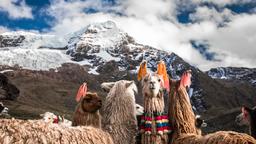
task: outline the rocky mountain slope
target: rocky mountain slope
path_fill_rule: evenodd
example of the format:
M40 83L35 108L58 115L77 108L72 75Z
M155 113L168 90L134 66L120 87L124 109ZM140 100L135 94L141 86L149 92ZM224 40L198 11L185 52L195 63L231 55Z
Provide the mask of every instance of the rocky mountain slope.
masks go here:
M218 77L219 71L212 70L206 73L191 65L174 53L166 52L146 45L138 44L133 38L123 31L118 28L113 22L109 21L104 23L91 24L79 31L65 36L61 38L47 35L41 36L37 34L27 34L23 32L2 34L0 36L0 71L6 75L9 79L20 91L20 95L16 101L4 101L9 108L12 115L21 118L38 118L39 113L47 111L52 111L61 114L66 114L70 119L76 104L74 97L80 84L85 81L88 83L90 91L96 91L103 97L107 95L100 90L100 83L107 81L116 81L122 79L130 79L134 80L139 84L136 79L136 75L139 65L142 60L148 60L148 69L155 72L158 60L163 60L166 62L168 73L172 79L178 79L182 72L190 68L193 74L190 92L192 102L196 112L201 114L209 123L206 132L224 129L234 129L239 132L244 128L235 127L234 124L235 115L239 112L240 106L245 104L251 106L256 105L256 88L250 83L240 83L227 79L216 79L211 77L215 76ZM142 103L142 98L139 93L136 97L137 103ZM254 79L255 72L251 75ZM232 74L237 76L237 73Z

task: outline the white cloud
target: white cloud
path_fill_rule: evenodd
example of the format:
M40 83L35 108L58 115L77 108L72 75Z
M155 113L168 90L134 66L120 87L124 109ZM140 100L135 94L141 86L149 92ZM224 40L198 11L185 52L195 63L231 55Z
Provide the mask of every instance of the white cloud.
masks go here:
M224 22L229 21L231 20L233 16L232 12L228 9L226 8L224 9L220 12L219 12L214 8L210 8L206 6L201 6L203 7L198 7L196 10L196 12L189 15L189 18L194 22L208 21L212 21L218 24L222 24Z
M10 30L6 27L0 26L0 34L6 32L8 32Z
M244 4L249 3L255 1L253 0L182 0L180 1L187 2L191 3L191 2L195 4L210 3L214 4L218 6L222 7L226 5L237 4Z
M134 16L137 18L144 19L149 20L147 19L152 19L156 18L161 19L165 18L166 19L173 19L175 15L174 16L175 10L175 4L173 1L163 0L121 0L119 4L124 13L128 16Z
M141 1L133 0L118 1L118 5L114 7L106 7L98 0L94 1L90 0L84 2L78 1L65 2L64 0L56 0L47 10L48 13L55 17L57 21L53 26L49 33L54 33L60 35L66 34L80 29L91 23L102 22L109 20L116 22L116 24L130 35L135 38L137 42L144 44L150 45L154 47L176 53L190 63L198 66L203 70L207 70L212 67L223 66L239 66L256 67L255 59L256 53L255 44L256 46L256 15L251 15L245 14L241 15L237 14L232 14L228 9L224 9L220 12L219 12L212 8L202 7L198 7L195 13L189 17L194 20L194 24L181 24L175 19L176 15L177 3L163 0L156 1L154 0L145 0ZM190 40L205 40L209 42L209 51L219 54L216 58L220 60L219 62L213 61L208 61L196 50L190 45ZM93 7L103 12L91 14L87 14L83 12L84 8ZM110 9L115 11L122 12L124 16L117 15L113 13L106 13ZM217 26L228 18L229 22L226 22L224 27L219 27ZM236 1L226 1L227 3Z
M19 1L17 0L0 0L0 11L2 11L7 12L9 17L13 19L20 18L33 18L32 11L32 9L28 6L26 5L25 0L21 0L20 4L18 5L13 4Z

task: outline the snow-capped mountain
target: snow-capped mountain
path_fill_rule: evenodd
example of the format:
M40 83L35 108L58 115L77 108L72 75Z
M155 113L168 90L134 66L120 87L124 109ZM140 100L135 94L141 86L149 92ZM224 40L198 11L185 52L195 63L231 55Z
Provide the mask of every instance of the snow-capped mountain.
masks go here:
M256 69L254 68L245 68L227 67L220 67L218 68L213 68L208 71L207 72L208 75L215 79L219 79L234 80L238 80L244 82L248 82L255 86L256 86Z
M88 74L86 77L82 74L82 78L78 77L75 81L80 81L85 80L89 77L100 80L116 80L125 78L134 79L140 63L143 59L148 61L148 69L155 72L158 60L164 60L167 66L168 73L172 79L179 79L181 74L187 69L191 69L193 73L191 90L189 92L191 95L191 100L197 112L205 112L206 110L213 109L220 107L233 107L233 105L222 105L222 103L226 103L226 100L221 97L230 97L235 105L240 105L235 101L238 96L232 93L226 93L224 89L225 84L217 82L206 74L220 78L228 77L225 70L216 72L212 70L205 74L197 68L184 61L184 60L174 53L164 51L145 45L140 44L125 32L117 27L115 23L110 21L106 21L108 22L91 24L76 32L60 37L52 35L43 35L24 32L9 32L0 35L0 65L16 66L17 65L26 69L39 70L46 70L55 69L54 72L63 71L63 63L80 64L80 67L72 66L67 66L77 69L75 70L68 69L67 73L72 73L76 71L82 72ZM236 88L231 87L229 91L235 91ZM216 97L216 92L217 90L220 97ZM55 75L52 77L59 77L54 74L48 74L51 75ZM66 72L63 72L67 77ZM238 73L234 73L236 76Z
M61 66L62 63L71 62L70 57L65 54L65 51L61 50L61 49L66 46L67 42L62 38L52 35L39 34L28 32L18 31L16 32L7 32L0 34L0 65L9 65L11 66L18 65L24 68L30 69L41 70L48 70L51 68L56 68ZM54 50L59 48L60 50Z
M174 79L178 79L182 72L186 69L192 69L195 73L202 72L196 68L191 66L174 53L159 50L152 47L136 43L134 39L125 32L117 27L115 23L110 21L106 21L108 22L91 24L82 29L81 30L67 35L62 38L57 38L57 36L51 35L43 35L24 32L11 32L0 34L0 40L1 44L0 51L0 65L7 65L11 66L18 65L24 68L36 70L47 70L59 67L64 63L76 63L89 66L89 70L88 73L98 75L105 72L104 67L109 62L113 61L119 71L128 71L132 73L136 72L142 60L147 60L149 70L155 71L159 60L164 60L167 66L169 75ZM194 102L195 106L202 111L205 110L201 100L201 89L197 82L192 85L196 99ZM64 49L51 49L54 48L62 48ZM194 81L198 81L196 77Z

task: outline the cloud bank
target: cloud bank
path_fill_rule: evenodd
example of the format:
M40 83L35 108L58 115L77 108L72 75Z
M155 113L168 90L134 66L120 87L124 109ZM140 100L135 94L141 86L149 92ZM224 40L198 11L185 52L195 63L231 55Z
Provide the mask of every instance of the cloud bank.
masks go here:
M3 11L8 13L9 18L13 19L20 18L31 18L29 19L33 18L32 12L32 8L28 6L25 4L25 0L1 0L0 3L0 11Z
M137 42L155 47L156 48L176 53L188 62L198 67L203 70L207 70L213 67L225 66L248 67L256 67L256 47L256 14L252 13L237 14L224 6L235 4L246 4L252 2L252 0L176 0L117 0L114 5L110 4L105 1L97 0L88 0L84 1L74 0L67 1L63 0L52 0L50 6L43 10L48 15L54 17L55 21L51 23L52 27L46 33L61 35L76 31L91 23L102 22L109 20L113 21L123 30L133 37ZM191 44L192 39L194 41L203 41L207 44L209 53L216 53L214 60L208 60L195 48ZM186 9L193 10L188 16L189 23L180 23L177 15ZM28 9L27 17L31 17ZM26 17L25 9L23 16ZM15 14L8 13L14 17ZM27 5L23 5L27 10ZM210 4L215 6L208 6ZM0 6L1 9L1 1Z

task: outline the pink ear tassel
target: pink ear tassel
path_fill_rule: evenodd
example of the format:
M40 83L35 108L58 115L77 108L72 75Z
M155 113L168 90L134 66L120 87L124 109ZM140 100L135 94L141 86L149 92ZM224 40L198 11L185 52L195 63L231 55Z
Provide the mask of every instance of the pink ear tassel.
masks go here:
M180 86L182 86L186 87L186 86L190 87L191 83L191 71L187 71L185 72L184 72L181 78L180 82Z
M87 92L87 83L83 83L79 88L79 89L76 96L76 101L79 102L81 98L85 96Z

